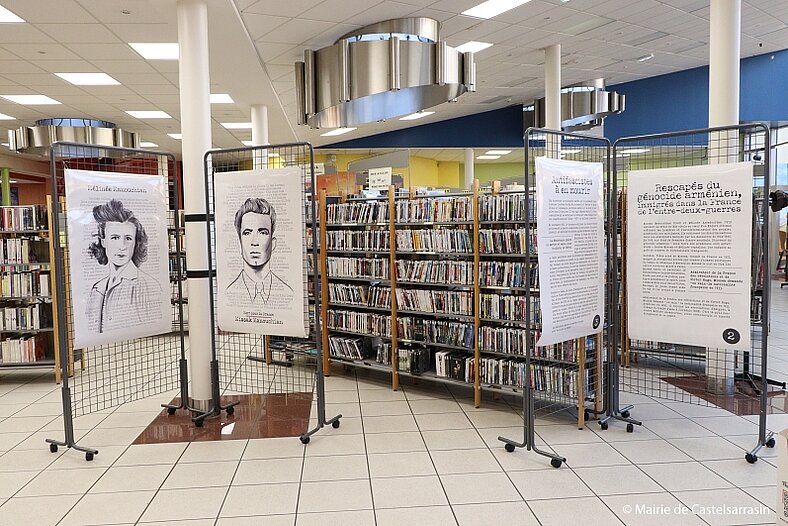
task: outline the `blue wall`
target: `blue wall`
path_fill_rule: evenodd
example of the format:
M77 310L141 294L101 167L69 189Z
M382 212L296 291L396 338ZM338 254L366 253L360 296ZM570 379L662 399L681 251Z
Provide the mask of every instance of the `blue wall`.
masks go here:
M431 148L502 147L519 148L523 146L523 114L521 104L496 110L384 133L336 143L325 147L344 148Z
M622 114L610 117L605 122L605 135L612 140L625 136L703 128L708 127L708 66L697 68L626 83L608 86L610 89L626 95L626 109ZM740 121L769 121L788 120L788 50L748 58L741 61L740 86Z

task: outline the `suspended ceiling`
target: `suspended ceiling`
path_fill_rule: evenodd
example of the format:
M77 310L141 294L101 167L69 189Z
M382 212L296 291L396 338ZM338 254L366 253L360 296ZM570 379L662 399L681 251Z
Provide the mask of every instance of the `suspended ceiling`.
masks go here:
M229 93L236 103L212 105L212 132L214 147L238 147L241 141L251 139L251 130L226 130L220 122L249 122L251 104L267 104L272 142L307 140L318 146L338 140L296 124L293 63L301 58L303 49L324 47L353 29L384 19L409 16L429 16L442 22L441 35L452 47L474 39L495 44L476 55L478 91L432 109L437 113L421 120L369 124L342 136L342 140L500 108L511 104L525 103L543 95L543 47L561 42L563 55L562 81L566 85L604 76L608 84L634 80L708 64L709 16L708 0L534 0L487 21L459 14L482 0L287 0L209 0L211 93ZM178 155L181 143L166 134L180 132L177 61L145 61L127 45L131 42L177 42L176 0L0 0L1 4L28 22L23 24L0 24L0 94L44 94L63 103L59 106L23 106L0 99L0 112L16 119L0 121L0 133L48 117L86 117L111 121ZM788 1L744 0L742 10L742 57L788 49ZM115 86L74 86L55 76L55 72L106 72L122 84ZM172 119L142 120L126 115L125 110L164 110ZM655 58L642 63L636 59L652 52Z

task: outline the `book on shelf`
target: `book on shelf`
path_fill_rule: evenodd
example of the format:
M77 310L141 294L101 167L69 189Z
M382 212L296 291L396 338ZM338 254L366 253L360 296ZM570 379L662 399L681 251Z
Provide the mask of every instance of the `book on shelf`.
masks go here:
M386 308L390 308L391 304L391 289L388 287L376 287L372 286L338 283L329 283L329 301L332 303L342 303L363 306Z
M433 252L456 253L473 253L473 247L472 232L467 229L454 229L444 228L439 230L429 229L415 229L397 230L396 235L396 247L398 251L413 252Z
M396 288L397 305L399 309L429 313L464 315L468 316L473 315L473 292L463 291L413 289Z
M504 194L484 194L479 197L479 219L483 222L522 222L535 220L536 212L534 196L530 194L527 199L525 193L506 193ZM526 215L526 203L529 207L529 213Z
M518 229L481 229L479 232L479 249L481 254L526 254L529 246L530 248L530 255L535 255L537 248L537 236L536 229L532 229L528 233L524 227Z
M362 258L354 257L342 257L330 256L326 258L327 270L329 277L340 278L363 278L389 280L390 267L388 259L377 257Z
M531 386L534 390L575 399L579 394L578 378L581 372L575 368L556 365L536 364L532 363L530 369ZM486 384L512 387L522 389L526 384L526 363L524 358L504 358L482 357L479 368L481 381ZM584 392L590 395L590 372L586 369L584 373Z
M349 202L337 204L326 204L326 219L328 224L366 224L370 223L383 222L388 220L388 201L362 201L360 202Z
M397 279L402 281L419 282L435 284L449 284L472 285L474 275L472 261L433 260L401 259L396 261L397 273Z
M327 232L327 250L352 251L389 251L389 234L387 230L333 230Z
M450 351L439 351L435 353L436 372L436 376L470 383L474 383L474 358L465 353Z
M0 207L0 230L8 232L19 231L48 230L47 210L45 206L41 205L30 205L28 206Z
M533 296L529 298L522 295L492 294L484 293L480 295L480 318L523 322L528 321L532 323L540 323L540 298ZM530 319L526 321L526 305L530 299Z
M415 222L465 222L473 220L473 211L472 196L464 196L460 197L441 197L426 199L400 200L395 203L396 222L402 223Z
M368 357L362 339L357 337L330 336L329 339L329 353L331 357L353 360L362 360Z
M39 241L46 241L45 238L36 237L32 238L10 238L0 239L0 264L29 264L38 262L38 256L35 243Z
M427 349L423 347L416 347L406 344L398 347L397 352L397 370L413 374L421 374L431 369L431 352Z
M18 298L23 297L38 296L51 297L50 286L50 275L36 270L28 272L5 272L0 275L0 296L6 298L11 297Z
M368 335L391 336L391 316L372 313L345 310L329 309L328 314L327 325L329 329L342 330Z
M13 307L5 307L1 309L2 313L2 330L7 331L19 331L49 329L52 327L52 318L50 304L34 304L32 305Z
M392 346L390 342L386 342L378 340L374 345L374 347L376 354L376 363L383 365L391 365Z
M43 335L36 335L28 337L3 339L0 343L0 362L4 365L27 363L32 363L46 359L46 344Z
M529 280L526 284L526 274L528 262L512 261L482 261L480 265L480 285L489 287L516 288L537 288L539 283L538 266L535 262L531 264L531 272L529 276Z
M468 323L410 317L398 317L397 321L398 337L405 340L410 340L427 344L436 344L454 346L473 350L474 324Z

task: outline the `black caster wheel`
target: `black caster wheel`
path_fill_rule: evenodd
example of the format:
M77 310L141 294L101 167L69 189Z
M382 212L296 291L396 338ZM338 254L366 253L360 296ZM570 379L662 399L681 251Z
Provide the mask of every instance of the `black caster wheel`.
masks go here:
M551 463L552 467L556 468L560 468L562 464L562 460L561 459L557 459L553 458L555 459L551 459Z
M87 461L93 461L94 457L94 453L90 452L86 452L85 455L86 462Z
M506 443L505 446L505 450L510 453L515 451L515 446L512 444Z
M168 415L172 416L173 415L176 413L176 409L171 407L166 409L168 410L167 411Z
M584 410L583 414L584 416L584 420L587 421L590 419L590 413L588 410Z
M610 425L606 422L602 422L601 421L600 426L602 430L607 430L609 426Z
M234 406L229 406L231 407L226 408L226 413L228 416L234 414Z
M336 420L332 422L332 426L334 429L338 429L340 426L340 421L338 420Z
M770 438L765 444L767 448L774 448L776 443L774 438Z
M630 416L630 412L627 410L621 412L621 417L625 418L629 418Z
M49 448L52 453L56 453L58 450L58 445L54 443L50 443L49 446Z
M747 453L745 456L746 461L751 464L753 464L757 462L758 458L757 456L750 453Z
M626 432L629 433L633 433L634 429L634 425L632 423L628 423L626 427Z
M301 437L300 440L302 443L303 444L307 445L310 441L310 437L308 436L303 436L305 437Z
M203 427L204 422L203 419L198 419L194 421L196 427Z

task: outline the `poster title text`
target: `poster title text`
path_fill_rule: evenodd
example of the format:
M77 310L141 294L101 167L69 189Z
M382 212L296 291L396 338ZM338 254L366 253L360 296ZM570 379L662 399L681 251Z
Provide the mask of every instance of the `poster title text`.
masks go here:
M585 177L577 177L565 174L556 176L552 176L551 179L554 186L554 194L590 195L593 183L592 179Z
M742 212L742 193L738 190L725 189L720 182L712 181L702 182L696 181L689 184L654 184L654 191L637 194L637 215L677 215L681 214L696 215L726 213L733 214Z

